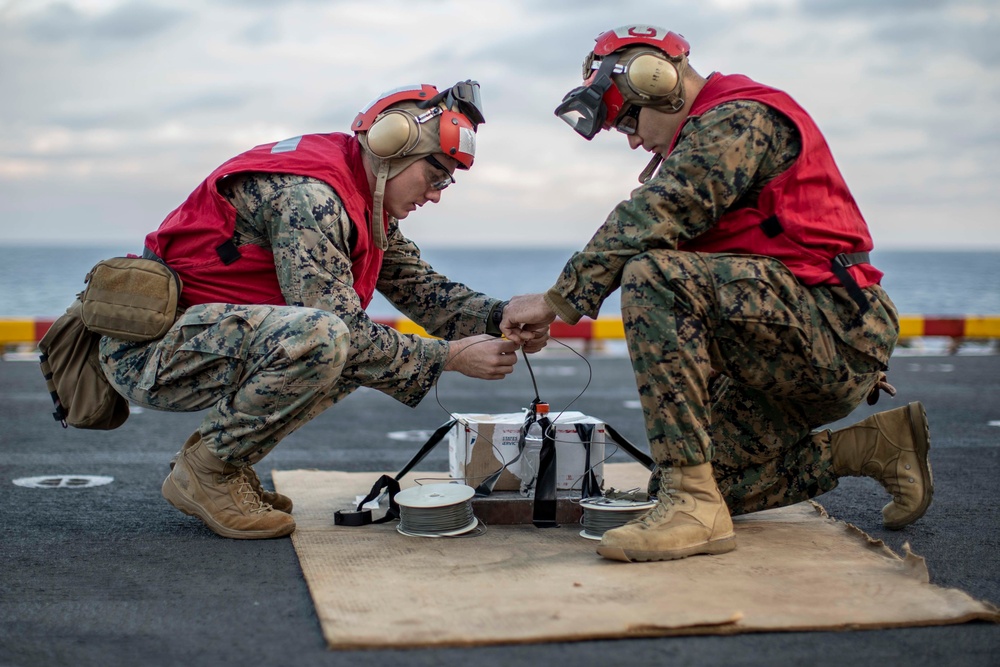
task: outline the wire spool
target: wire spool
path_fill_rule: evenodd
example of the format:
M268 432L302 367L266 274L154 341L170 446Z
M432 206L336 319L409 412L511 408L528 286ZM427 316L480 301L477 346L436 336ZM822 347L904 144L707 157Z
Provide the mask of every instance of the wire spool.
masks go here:
M633 519L641 516L656 505L656 501L640 501L624 499L613 499L602 497L583 499L580 504L584 511L581 520L584 529L580 532L580 536L593 540L600 540L605 532L623 525Z
M395 498L400 510L400 520L396 530L403 535L423 537L447 537L460 535L475 529L479 522L473 513L471 500L475 493L473 488L459 484L443 483L411 487L396 494Z

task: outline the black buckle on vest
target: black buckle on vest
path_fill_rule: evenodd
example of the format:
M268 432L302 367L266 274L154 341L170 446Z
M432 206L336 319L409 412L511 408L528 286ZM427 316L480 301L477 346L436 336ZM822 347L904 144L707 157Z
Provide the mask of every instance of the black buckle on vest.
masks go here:
M772 216L760 222L759 227L767 238L774 238L784 232L783 227L776 216Z
M241 255L235 243L230 239L218 246L215 250L223 263L228 266L241 258Z
M851 266L869 262L869 252L858 252L856 253L841 253L834 257L831 263L831 269L840 282L847 290L851 297L859 307L859 316L870 310L870 305L864 293L851 275L846 269Z

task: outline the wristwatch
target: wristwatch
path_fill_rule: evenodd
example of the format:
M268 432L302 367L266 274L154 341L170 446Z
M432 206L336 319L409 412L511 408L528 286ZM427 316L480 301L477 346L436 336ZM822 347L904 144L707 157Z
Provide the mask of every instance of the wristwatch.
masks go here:
M503 301L494 306L487 318L487 322L486 333L493 336L498 337L502 335L500 324L502 323L504 310L509 301Z

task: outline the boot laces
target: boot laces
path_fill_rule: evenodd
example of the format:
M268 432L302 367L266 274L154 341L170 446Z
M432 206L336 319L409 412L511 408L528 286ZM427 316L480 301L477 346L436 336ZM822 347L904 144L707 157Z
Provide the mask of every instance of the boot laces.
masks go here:
M246 465L243 470L247 478L248 483L262 496L264 491L261 481L254 468L250 465Z
M683 504L687 501L682 497L678 498L675 494L679 491L671 485L674 471L674 467L661 468L659 489L657 493L658 503L645 514L634 520L647 527L664 520L673 512L673 506L679 503Z
M244 467L249 482L263 501L267 503L267 499L269 494L273 497L277 496L276 492L271 491L264 487L258 475L255 470L250 464Z
M237 485L237 492L241 497L241 502L247 507L249 512L259 514L271 511L273 507L264 501L254 487L244 467L226 476L225 479L227 483Z

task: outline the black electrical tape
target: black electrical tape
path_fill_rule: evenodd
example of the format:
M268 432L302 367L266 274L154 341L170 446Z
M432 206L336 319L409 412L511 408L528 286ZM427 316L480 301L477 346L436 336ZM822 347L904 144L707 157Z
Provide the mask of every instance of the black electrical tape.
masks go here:
M361 526L373 523L371 510L366 509L359 511L338 511L334 513L335 525L354 526Z

